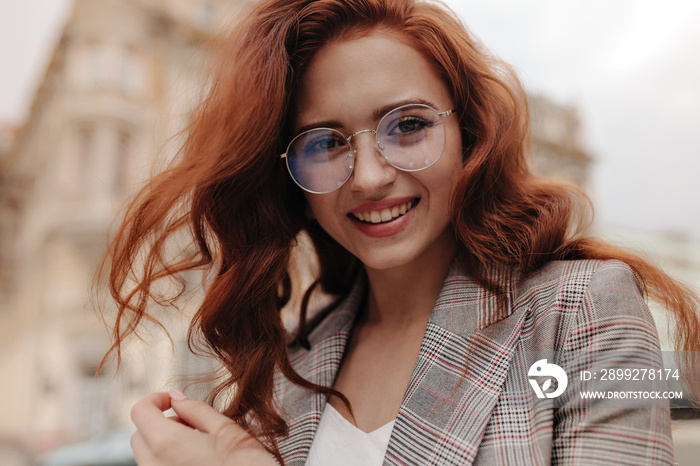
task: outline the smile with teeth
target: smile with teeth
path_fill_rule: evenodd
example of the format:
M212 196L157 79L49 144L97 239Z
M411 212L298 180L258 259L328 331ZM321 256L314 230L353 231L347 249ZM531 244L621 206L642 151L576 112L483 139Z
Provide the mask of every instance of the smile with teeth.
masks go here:
M413 199L405 203L381 210L357 213L350 214L363 223L374 224L385 223L394 220L407 212L418 203L418 199Z

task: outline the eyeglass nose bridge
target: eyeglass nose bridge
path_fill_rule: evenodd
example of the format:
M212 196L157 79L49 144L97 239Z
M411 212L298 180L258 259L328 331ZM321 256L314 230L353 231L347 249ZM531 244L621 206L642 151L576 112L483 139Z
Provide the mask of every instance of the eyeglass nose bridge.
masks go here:
M375 138L376 144L380 151L382 151L382 155L385 148L386 147L382 146L378 138L378 135L376 130L369 129L365 129L352 134L347 137L348 142L351 143L352 138L360 134L370 132L374 134ZM357 148L353 148L352 144L350 144L350 145L354 154L355 153L357 152Z

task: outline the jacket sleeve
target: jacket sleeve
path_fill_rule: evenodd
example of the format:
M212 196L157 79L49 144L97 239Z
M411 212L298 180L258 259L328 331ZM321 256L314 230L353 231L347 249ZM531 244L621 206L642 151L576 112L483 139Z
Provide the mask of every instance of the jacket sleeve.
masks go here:
M630 391L663 390L658 383L623 380L602 380L610 369L661 368L661 357L658 338L652 317L644 300L638 278L626 264L618 261L602 262L593 274L583 293L576 315L571 319L561 355L569 375L569 386L555 407L552 452L552 464L576 465L659 465L674 464L668 403L664 400L636 399L585 399L581 392L624 392L631 397ZM595 375L587 380L580 376L582 370L588 370Z

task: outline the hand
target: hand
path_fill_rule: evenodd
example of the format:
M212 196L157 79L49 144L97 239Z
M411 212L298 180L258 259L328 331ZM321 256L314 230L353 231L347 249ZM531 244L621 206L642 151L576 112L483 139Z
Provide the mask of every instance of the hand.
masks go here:
M261 443L230 419L221 414L205 403L187 399L182 393L172 389L170 393L160 392L152 394L136 403L131 411L131 417L137 429L131 438L131 444L137 463L141 466L182 466L215 465L226 466L246 465L265 466L278 464ZM165 417L162 412L172 408L176 413L177 417Z

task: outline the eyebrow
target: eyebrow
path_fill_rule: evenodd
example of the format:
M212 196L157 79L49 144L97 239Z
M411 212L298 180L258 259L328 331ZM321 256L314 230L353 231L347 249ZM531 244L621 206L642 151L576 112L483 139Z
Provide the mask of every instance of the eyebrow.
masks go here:
M410 99L405 99L387 104L377 108L372 113L373 120L378 122L381 118L391 111L399 107L412 104L421 104L429 106L436 109L437 108L435 104L425 99L417 98ZM303 126L298 130L297 135L316 128L329 128L336 129L343 126L339 120L322 120Z

